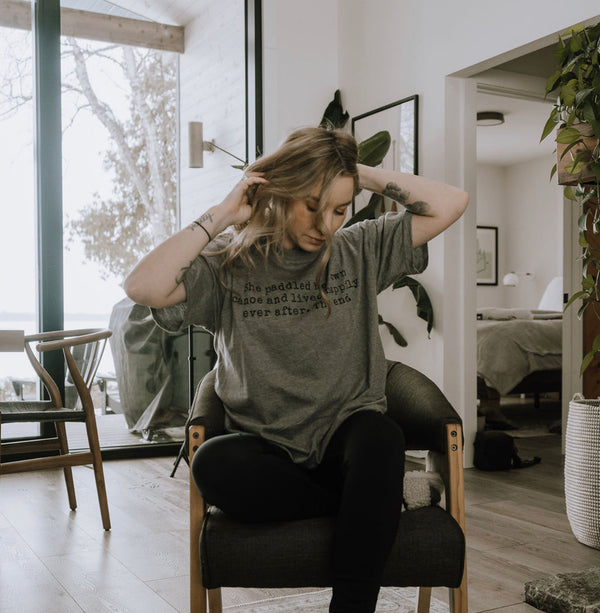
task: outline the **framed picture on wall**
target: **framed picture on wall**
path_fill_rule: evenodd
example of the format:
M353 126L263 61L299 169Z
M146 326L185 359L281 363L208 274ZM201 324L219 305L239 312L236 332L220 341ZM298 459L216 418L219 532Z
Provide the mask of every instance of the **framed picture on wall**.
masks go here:
M494 286L498 285L498 228L493 226L477 226L477 233L476 237L477 243L477 285L490 285Z
M408 173L418 174L418 94L388 104L352 118L352 133L359 143L382 131L386 130L390 133L391 145L380 167ZM369 191L363 190L355 199L353 205L353 215L367 205L372 195ZM394 204L391 199L381 197L381 202L375 216L394 209Z

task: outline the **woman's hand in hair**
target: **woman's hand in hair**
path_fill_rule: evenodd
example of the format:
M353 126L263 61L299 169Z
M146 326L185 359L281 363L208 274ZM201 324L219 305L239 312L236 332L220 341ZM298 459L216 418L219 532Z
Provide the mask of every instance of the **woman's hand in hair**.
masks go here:
M157 308L166 307L183 301L187 298L183 279L186 271L211 240L230 225L244 223L251 216L252 208L248 203L248 191L268 182L257 173L251 173L238 182L221 204L211 207L196 220L158 246L140 261L125 280L125 292L135 303Z
M253 209L251 200L257 188L261 185L267 184L269 182L262 177L260 173L248 173L239 181L218 207L224 212L225 226L243 224L251 217Z

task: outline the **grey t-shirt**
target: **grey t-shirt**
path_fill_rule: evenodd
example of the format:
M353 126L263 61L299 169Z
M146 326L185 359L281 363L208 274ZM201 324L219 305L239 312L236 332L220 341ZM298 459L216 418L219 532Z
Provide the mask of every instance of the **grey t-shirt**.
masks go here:
M152 311L156 322L167 331L181 330L192 324L201 326L213 333L217 360L216 392L225 404L227 431L254 433L284 448L295 462L313 467L320 463L329 440L339 425L350 415L359 410L386 411L385 389L386 365L378 329L377 294L405 275L422 272L427 264L427 246L412 248L411 213L392 213L339 230L333 237L330 260L321 277L321 284L331 304L330 317L316 283L316 274L323 251L284 250L282 256L271 252L266 260L255 254L255 268L237 265L232 272L220 273L219 266L225 255L200 255L185 273L186 302ZM208 251L220 250L230 240L225 234L209 244Z

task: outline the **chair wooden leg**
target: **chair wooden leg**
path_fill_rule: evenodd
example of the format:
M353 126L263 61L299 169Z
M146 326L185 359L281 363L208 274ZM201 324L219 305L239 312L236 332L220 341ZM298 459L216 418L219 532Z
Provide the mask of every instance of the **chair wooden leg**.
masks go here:
M193 578L190 576L190 613L208 613L207 595L207 591L200 582L199 584L193 582Z
M450 608L450 613L468 613L468 601L467 588L466 569L461 584L458 588L451 588L449 596Z
M446 471L447 478L446 487L446 506L465 534L465 513L464 490L463 457L463 441L461 425L447 424L447 435L448 463ZM468 607L466 561L465 557L462 581L459 587L450 590L450 613L467 613Z
M416 613L429 613L430 609L431 595L431 591L432 591L430 587L418 587L417 598Z
M219 588L208 590L209 613L222 613L222 604L221 589Z
M111 525L107 497L98 433L95 418L89 418L85 421L90 450L93 457L93 466L102 522L103 526L105 530L111 530Z
M72 470L71 466L65 466L63 470L70 508L76 511L77 505ZM61 455L68 455L69 452L68 441L66 433L66 428L64 422L55 422L54 426L55 426L57 437L59 442Z
M190 472L189 483L190 540L190 613L207 613L207 591L203 584L200 557L200 536L205 514L205 504L203 498L194 483ZM194 453L204 440L204 428L200 426L191 426L188 433L189 463L191 467Z

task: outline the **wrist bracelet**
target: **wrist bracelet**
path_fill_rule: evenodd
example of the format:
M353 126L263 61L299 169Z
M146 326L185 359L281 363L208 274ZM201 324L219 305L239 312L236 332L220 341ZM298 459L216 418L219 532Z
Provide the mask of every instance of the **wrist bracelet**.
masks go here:
M210 234L206 228L197 220L193 222L193 225L196 225L203 229L208 237L210 243L211 240L212 242L212 238Z

